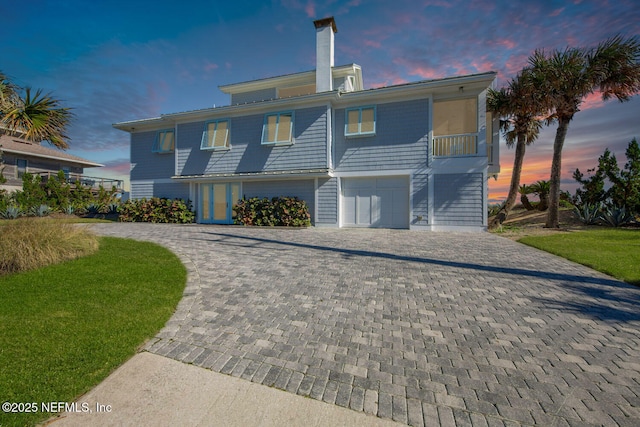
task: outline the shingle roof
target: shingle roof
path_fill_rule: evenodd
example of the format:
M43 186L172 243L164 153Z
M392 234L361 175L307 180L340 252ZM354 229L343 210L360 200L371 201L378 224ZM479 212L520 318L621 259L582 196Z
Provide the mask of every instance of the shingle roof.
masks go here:
M58 160L79 165L85 167L100 167L104 165L73 155L67 153L60 150L43 146L24 139L4 134L0 134L0 150L7 152L7 153L20 154L36 157Z

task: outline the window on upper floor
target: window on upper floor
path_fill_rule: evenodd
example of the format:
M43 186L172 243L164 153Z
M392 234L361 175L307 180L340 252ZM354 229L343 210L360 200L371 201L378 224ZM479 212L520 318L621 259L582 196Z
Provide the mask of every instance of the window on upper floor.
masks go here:
M432 155L437 156L449 157L452 156L469 156L476 155L478 151L477 143L478 139L478 119L477 98L462 98L464 99L440 100L433 102L433 142Z
M279 112L281 113L266 114L264 122L262 136L262 144L293 144L293 131L294 117L293 112Z
M164 130L158 131L154 144L152 151L158 153L170 153L174 151L175 143L175 138L174 129Z
M201 149L205 150L221 150L230 148L229 137L229 122L228 118L223 120L218 120L206 122L203 133L201 144Z
M376 106L368 106L364 107L352 108L346 109L345 118L345 136L359 136L374 135L376 130Z
M464 99L434 101L433 106L433 126L434 136L456 135L477 133L477 98L466 98Z

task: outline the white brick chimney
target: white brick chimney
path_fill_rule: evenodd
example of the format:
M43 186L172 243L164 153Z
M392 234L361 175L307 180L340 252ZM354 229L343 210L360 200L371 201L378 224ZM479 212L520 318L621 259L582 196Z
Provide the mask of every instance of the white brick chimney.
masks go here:
M333 91L333 85L332 68L334 65L334 35L337 31L336 23L333 17L329 17L314 21L316 32L316 92Z

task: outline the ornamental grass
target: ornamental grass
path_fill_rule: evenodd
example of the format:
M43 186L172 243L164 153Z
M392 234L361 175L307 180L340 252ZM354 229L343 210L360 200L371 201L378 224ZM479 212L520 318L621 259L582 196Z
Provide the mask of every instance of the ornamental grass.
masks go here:
M0 227L0 275L3 275L31 270L89 255L97 251L99 246L97 237L85 227L61 222L52 219L42 218L23 218L15 220L7 221Z

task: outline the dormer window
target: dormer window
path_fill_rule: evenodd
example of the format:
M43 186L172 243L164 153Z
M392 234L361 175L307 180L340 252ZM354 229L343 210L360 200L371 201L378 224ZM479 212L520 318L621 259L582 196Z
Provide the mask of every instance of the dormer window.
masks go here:
M281 113L266 114L264 122L262 136L262 144L268 145L269 144L293 144L293 112L279 112Z

